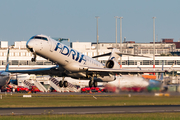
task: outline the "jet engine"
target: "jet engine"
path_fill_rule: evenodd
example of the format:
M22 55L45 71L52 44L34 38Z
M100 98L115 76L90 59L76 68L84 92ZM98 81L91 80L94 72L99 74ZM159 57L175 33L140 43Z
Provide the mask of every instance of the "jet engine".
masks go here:
M120 66L116 61L112 60L108 60L105 65L106 67L106 68L119 69L120 69Z

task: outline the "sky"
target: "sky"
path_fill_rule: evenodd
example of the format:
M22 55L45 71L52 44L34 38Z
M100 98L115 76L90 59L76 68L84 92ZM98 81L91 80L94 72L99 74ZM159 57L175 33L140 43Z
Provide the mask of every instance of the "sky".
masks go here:
M148 43L153 41L153 21L152 17L156 17L155 22L155 32L157 41L159 41L163 38L172 38L176 41L180 40L180 0L1 0L0 7L0 41L8 41L9 45L13 45L15 41L26 41L34 35L39 34L44 34L52 37L53 38L69 38L71 42L96 42L96 24L97 22L95 16L99 16L98 22L98 26L99 42L116 42L116 22L114 16L123 17L122 22L122 38L126 37L126 41L134 41L138 43ZM118 18L117 23L117 39L120 43L120 21Z

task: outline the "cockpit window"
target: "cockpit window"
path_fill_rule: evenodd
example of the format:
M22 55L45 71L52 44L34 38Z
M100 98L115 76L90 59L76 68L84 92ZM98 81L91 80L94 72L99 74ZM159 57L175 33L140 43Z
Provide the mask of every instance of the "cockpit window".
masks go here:
M49 40L45 37L35 36L30 39L39 39L48 41Z

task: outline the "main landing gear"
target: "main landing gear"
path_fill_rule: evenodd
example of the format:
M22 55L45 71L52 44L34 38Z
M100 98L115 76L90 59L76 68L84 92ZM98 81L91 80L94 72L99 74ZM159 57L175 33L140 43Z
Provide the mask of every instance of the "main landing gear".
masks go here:
M66 81L64 81L64 76L62 80L62 81L59 82L59 87L65 87L65 89L68 85L68 82Z
M89 82L89 87L97 87L97 81L94 81L94 77L93 76Z

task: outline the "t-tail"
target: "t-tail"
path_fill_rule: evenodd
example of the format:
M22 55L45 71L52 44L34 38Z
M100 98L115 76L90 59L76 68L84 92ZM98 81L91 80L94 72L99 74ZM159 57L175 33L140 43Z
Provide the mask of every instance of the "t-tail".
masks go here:
M6 62L6 66L5 71L9 71L9 48L8 46L7 57L6 61L7 60Z

